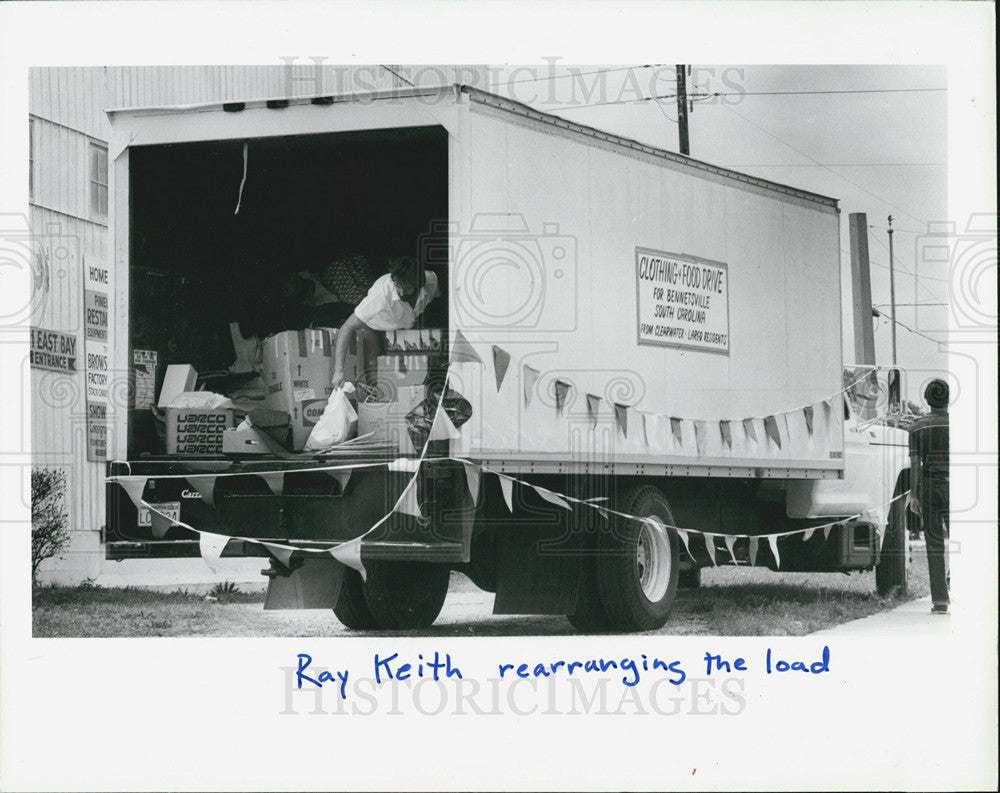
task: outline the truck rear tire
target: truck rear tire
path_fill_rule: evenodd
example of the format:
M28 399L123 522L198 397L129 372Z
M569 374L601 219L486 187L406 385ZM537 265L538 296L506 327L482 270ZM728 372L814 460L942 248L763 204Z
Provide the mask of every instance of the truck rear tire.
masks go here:
M450 568L444 564L398 561L373 561L368 563L367 578L363 585L364 599L377 627L384 629L413 629L430 627L439 615L447 594L450 577Z
M878 562L875 569L878 595L887 596L895 592L899 596L905 596L907 592L908 577L907 570L907 541L906 508L902 500L898 500L891 505L887 525Z
M597 557L595 566L598 592L611 629L626 632L652 630L663 626L666 622L676 597L679 573L678 535L671 529L655 530L645 523L623 518L615 518L616 530L607 542L607 552ZM646 485L637 487L627 493L617 508L624 512L639 516L654 516L664 523L672 525L673 519L668 502L657 487Z
M355 630L368 630L378 628L377 623L366 602L363 589L364 583L359 572L348 567L344 572L340 594L333 613L345 627Z

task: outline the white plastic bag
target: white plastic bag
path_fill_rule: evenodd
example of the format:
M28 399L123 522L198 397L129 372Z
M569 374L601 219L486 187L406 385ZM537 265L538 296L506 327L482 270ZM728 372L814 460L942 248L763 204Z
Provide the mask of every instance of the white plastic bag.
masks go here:
M343 442L355 436L357 431L357 413L346 395L354 393L354 386L349 382L332 393L322 416L312 430L304 446L304 451L317 451Z

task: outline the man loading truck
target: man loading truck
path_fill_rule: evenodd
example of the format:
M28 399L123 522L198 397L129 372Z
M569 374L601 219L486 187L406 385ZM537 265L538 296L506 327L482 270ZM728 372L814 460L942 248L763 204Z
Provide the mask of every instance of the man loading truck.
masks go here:
M335 391L345 383L344 367L348 350L356 334L370 335L374 343L362 345L365 352L364 371L371 370L376 357L382 352L383 331L410 329L430 302L439 295L437 275L431 271L425 271L413 257L403 257L392 262L389 273L378 278L341 328L336 340L332 386Z

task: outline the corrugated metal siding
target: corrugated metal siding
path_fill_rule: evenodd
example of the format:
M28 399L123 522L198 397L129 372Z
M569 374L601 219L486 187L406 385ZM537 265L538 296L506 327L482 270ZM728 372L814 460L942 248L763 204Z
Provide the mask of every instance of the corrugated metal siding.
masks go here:
M413 83L424 85L458 81L486 87L485 67L458 66L422 67L401 65L348 67L319 63L303 58L287 65L150 67L137 66L33 68L29 70L29 112L34 120L34 190L29 217L39 251L48 255L47 284L34 303L32 321L34 325L77 335L79 351L83 356L82 307L82 277L84 261L111 264L107 220L90 217L89 148L91 141L108 141L110 130L105 109L182 104L386 89ZM37 464L66 467L72 544L63 558L44 567L43 575L52 580L72 582L98 576L101 569L99 530L104 521L104 464L86 460L85 374L67 375L28 369L26 360L23 378L30 378L33 393L31 431L33 458Z

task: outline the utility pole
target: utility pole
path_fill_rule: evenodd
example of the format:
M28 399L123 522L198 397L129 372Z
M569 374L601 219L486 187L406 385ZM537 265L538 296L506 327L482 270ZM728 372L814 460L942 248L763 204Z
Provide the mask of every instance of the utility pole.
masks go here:
M684 155L690 155L688 132L688 106L686 90L686 65L676 65L677 97L678 118L679 130L679 145L680 153Z
M896 328L895 280L894 275L893 236L892 223L893 219L891 215L888 216L889 258L890 284L890 300L892 321L891 324L891 336L892 366L895 367L897 363Z

